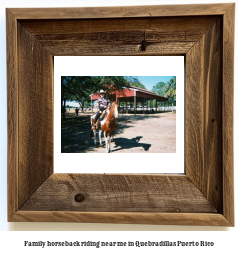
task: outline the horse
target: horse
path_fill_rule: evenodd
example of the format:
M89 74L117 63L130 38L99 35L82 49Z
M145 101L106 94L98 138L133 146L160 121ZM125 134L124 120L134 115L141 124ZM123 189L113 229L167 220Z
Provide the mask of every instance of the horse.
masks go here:
M117 101L111 103L111 105L106 111L105 117L101 120L102 119L99 119L100 123L98 124L100 125L99 130L99 144L102 145L102 141L101 137L102 131L104 134L105 141L106 147L106 152L109 153L111 152L110 143L111 143L111 139L114 133L114 131L117 127L116 119L118 118L118 109L119 105L118 105ZM90 138L94 137L94 144L97 145L96 136L96 129L97 128L93 129L92 128ZM95 125L94 124L94 122L95 114L91 116L91 126Z

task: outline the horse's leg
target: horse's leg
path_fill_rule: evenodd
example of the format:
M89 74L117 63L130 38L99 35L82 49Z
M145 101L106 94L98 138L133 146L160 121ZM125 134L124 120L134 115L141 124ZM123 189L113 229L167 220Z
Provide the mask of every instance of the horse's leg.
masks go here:
M106 136L106 132L104 132L105 143L106 147L106 153L109 153L109 149L108 144L109 146L108 141L108 137Z
M102 141L101 136L102 130L99 130L99 144L102 145Z
M92 138L93 136L94 140L94 145L98 144L97 143L96 138L96 129L92 128L91 131L90 138ZM94 123L92 115L90 119L91 123L91 125L92 127Z
M93 130L94 140L94 144L96 145L97 144L96 137L96 130Z
M112 152L111 151L110 144L111 146L111 135L109 133L108 144L108 153Z

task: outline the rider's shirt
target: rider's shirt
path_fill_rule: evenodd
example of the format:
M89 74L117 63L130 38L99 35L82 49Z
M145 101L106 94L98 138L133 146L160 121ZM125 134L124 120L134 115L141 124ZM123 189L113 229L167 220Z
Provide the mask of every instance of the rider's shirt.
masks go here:
M96 107L99 109L106 106L107 107L111 106L110 105L110 101L107 97L101 98L101 97L97 100Z

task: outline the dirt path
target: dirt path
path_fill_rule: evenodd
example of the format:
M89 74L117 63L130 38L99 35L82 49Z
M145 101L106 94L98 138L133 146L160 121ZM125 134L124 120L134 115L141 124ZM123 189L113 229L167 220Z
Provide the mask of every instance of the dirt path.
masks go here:
M113 153L172 153L176 152L176 114L169 113L162 113L147 115L138 114L136 115L120 115L118 121L119 128L115 132L111 147ZM93 145L93 140L89 138L91 128L89 118L90 120L90 114L85 113L78 116L74 114L68 114L65 119L62 119L61 124L61 151L64 153L104 153L106 148Z

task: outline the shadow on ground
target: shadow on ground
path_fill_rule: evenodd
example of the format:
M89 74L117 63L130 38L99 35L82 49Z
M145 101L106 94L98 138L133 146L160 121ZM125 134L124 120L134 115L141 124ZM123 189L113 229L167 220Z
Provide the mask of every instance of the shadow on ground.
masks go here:
M113 139L113 141L115 144L113 150L113 152L121 150L123 150L135 148L141 147L145 150L143 151L148 151L151 146L151 144L142 143L138 143L142 137L143 136L139 136L131 139L125 138L117 138Z
M92 139L89 139L91 130L90 119L90 115L88 114L76 116L75 114L68 114L66 117L61 119L61 153L86 153L92 151L96 151L96 147L95 147ZM115 135L122 134L126 128L127 129L131 127L139 121L144 121L150 118L161 118L153 115L121 115L117 121L119 128L115 131ZM150 148L150 144L137 143L143 137L139 136L131 139L123 138L114 138L113 141L115 143L115 147L114 151L125 150L136 147L142 147L146 152Z

